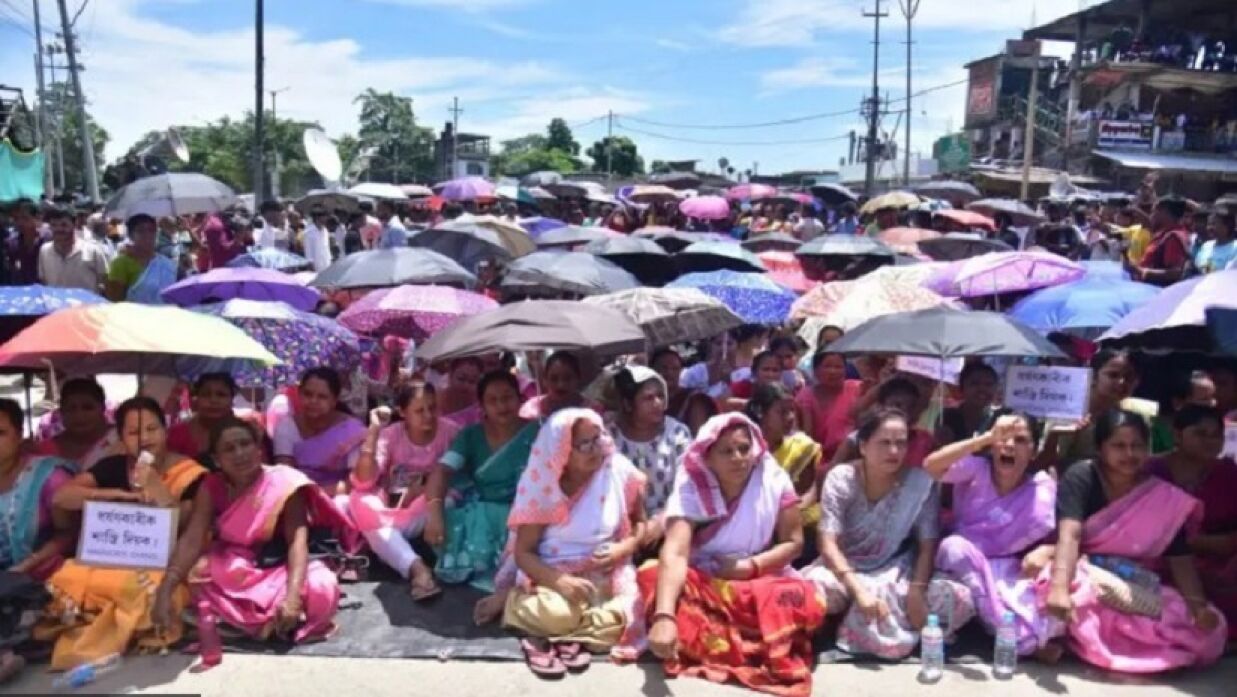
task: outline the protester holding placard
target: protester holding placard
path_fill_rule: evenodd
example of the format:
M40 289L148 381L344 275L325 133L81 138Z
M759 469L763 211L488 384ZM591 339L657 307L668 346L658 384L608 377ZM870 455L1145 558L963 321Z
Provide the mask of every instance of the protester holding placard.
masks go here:
M1218 607L1227 619L1230 642L1237 638L1237 466L1232 459L1221 457L1225 430L1221 413L1213 407L1188 405L1175 412L1173 419L1174 449L1162 456L1154 458L1147 465L1153 474L1173 483L1203 502L1203 517L1201 527L1189 541L1208 599Z
M1075 464L1060 477L1056 509L1058 538L1053 564L1041 573L1038 581L1046 590L1046 610L1066 623L1070 649L1085 661L1105 669L1138 673L1151 673L1211 664L1223 653L1227 631L1225 619L1206 599L1186 533L1203 519L1202 503L1172 484L1150 474L1147 467L1150 430L1144 418L1132 412L1113 409L1094 418L1096 459ZM1141 580L1165 566L1173 586ZM1099 561L1116 557L1123 568L1119 576Z
M986 433L949 444L926 457L923 469L936 480L953 485L954 533L942 541L936 556L937 568L966 584L971 593L979 619L990 633L996 634L1007 611L1014 614L1019 654L1035 654L1043 661L1056 662L1063 648L1052 641L1059 635L1059 624L1055 628L1046 622L1038 601L1034 576L1052 560L1053 546L1046 543L1055 529L1056 482L1047 472L1030 470L1037 448L1038 422L1022 414L1004 414Z
M1149 425L1157 410L1154 403L1132 397L1140 376L1132 355L1124 350L1104 348L1094 354L1089 363L1092 373L1088 411L1084 418L1074 423L1060 424L1049 428L1042 450L1061 467L1066 467L1075 462L1094 457L1096 453L1093 421L1097 416L1118 408L1140 414Z
M88 566L76 560L68 560L47 582L54 597L37 634L42 639L56 639L50 666L58 671L115 653L124 653L135 644L142 649L161 648L175 643L181 636L180 612L189 596L181 585L173 597L176 604L176 618L158 633L150 622L155 587L165 575L160 571ZM184 521L198 487L208 471L196 461L167 449L167 432L164 412L155 400L147 397L134 397L121 404L116 411L117 429L126 454L104 458L88 471L80 474L56 493L53 504L63 512L80 512L88 501L124 501L178 509ZM138 457L148 452L150 459Z
M297 469L284 465L264 465L259 431L250 423L227 416L212 429L209 451L220 470L207 476L193 500L191 512L168 569L154 595L152 622L165 631L178 623L181 581L189 581L197 600L207 602L220 621L258 640L278 637L298 642L324 638L331 632L341 592L336 575L320 560L309 560L309 529L317 526L341 535L351 526L324 491ZM209 549L203 544L211 532L215 538Z

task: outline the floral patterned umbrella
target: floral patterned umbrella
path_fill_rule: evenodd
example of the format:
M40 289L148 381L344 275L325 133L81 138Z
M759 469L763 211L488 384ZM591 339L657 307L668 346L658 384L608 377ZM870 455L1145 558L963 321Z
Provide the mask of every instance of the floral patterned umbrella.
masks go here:
M313 367L326 366L345 373L353 371L360 362L361 355L358 337L350 330L331 319L322 316L300 311L285 303L279 302L234 299L226 302L190 308L194 312L220 318L237 327L281 360L283 364L265 368L251 365L230 371L241 387L274 387L296 383L303 372ZM200 374L219 370L221 365L216 360L205 359L192 362L181 369L181 376L190 380Z
M448 326L461 317L475 315L498 306L497 302L481 294L443 286L426 286L405 285L397 287L375 290L348 307L338 318L341 324L358 333L376 336L393 335L418 341L422 341Z
M810 335L815 336L821 326L836 326L846 331L874 317L901 312L908 312L940 306L957 307L956 303L930 290L905 282L885 280L875 282L865 277L861 280L832 282L819 285L797 300L792 307L791 319L810 318L809 322L816 321L817 331Z
M7 341L23 329L33 324L38 318L64 308L82 305L105 304L108 300L84 289L50 287L36 284L27 286L0 286L0 342Z
M987 254L947 264L922 284L926 287L946 297L979 297L1051 287L1080 280L1087 272L1080 264L1051 253L1040 251L1019 251Z

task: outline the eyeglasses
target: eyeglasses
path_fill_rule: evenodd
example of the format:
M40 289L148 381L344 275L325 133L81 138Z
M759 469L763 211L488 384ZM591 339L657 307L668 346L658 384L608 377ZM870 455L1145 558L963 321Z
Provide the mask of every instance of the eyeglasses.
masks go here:
M573 442L572 446L574 451L583 455L591 455L598 451L605 443L605 435L600 435L591 439Z

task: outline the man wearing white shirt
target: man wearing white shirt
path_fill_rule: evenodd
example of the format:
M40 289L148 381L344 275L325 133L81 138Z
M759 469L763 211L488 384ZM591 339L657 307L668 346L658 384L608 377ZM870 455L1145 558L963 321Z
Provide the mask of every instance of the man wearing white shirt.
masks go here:
M78 288L95 293L101 293L108 271L108 260L103 250L92 242L77 239L74 219L69 212L63 209L54 209L46 215L53 235L51 241L43 243L38 255L38 278L44 285L60 288Z
M323 210L315 208L311 213L311 221L304 231L303 244L305 257L311 262L314 270L320 272L331 264L330 242L324 225L328 214Z
M255 228L255 244L260 248L288 250L289 235L285 225L285 218L282 206L276 201L266 201L261 204L260 211L260 217L263 223L262 228Z

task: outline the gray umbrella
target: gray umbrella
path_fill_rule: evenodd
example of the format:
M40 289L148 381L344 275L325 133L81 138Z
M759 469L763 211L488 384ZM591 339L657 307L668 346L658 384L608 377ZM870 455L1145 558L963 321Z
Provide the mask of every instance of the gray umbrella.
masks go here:
M952 180L942 180L940 181L932 181L913 187L914 192L928 197L947 200L956 205L962 205L980 199L982 195L978 189L970 183Z
M978 200L966 205L966 209L980 212L989 216L994 216L1000 212L1010 216L1014 225L1022 226L1036 224L1042 222L1046 219L1020 201L1009 199L997 199L992 198Z
M600 355L618 355L644 352L647 344L645 334L638 325L618 310L574 301L534 300L504 305L494 310L459 320L424 343L415 351L418 357L431 362L503 351L588 350Z
M1032 329L1006 315L994 312L968 311L949 308L933 308L924 310L880 316L866 322L847 333L828 347L827 352L844 354L879 354L928 356L943 359L973 356L989 356L1055 358L1065 357L1056 347Z
M812 194L826 204L832 206L839 206L847 202L853 203L858 201L858 195L842 184L831 183L820 184L812 185L809 189Z
M966 233L950 233L941 237L919 242L918 246L921 252L936 261L955 261L969 258L992 252L1004 252L1013 251L1012 247L1000 240L988 238L980 234Z
M649 286L661 286L672 280L677 275L675 263L667 251L659 244L648 238L629 236L613 236L585 245L583 251L599 256L615 264L633 275L642 283Z
M564 293L583 295L593 295L639 287L640 283L634 276L612 263L591 254L579 252L564 252L546 251L531 254L514 261L507 267L501 286L504 292L515 295L560 295Z
M722 270L730 270L742 272L764 272L768 270L757 256L734 241L723 242L719 241L703 241L694 243L675 255L675 262L682 274Z
M540 249L559 247L574 247L605 239L611 236L603 228L572 225L567 225L562 227L551 229L537 237L536 244Z
M544 187L557 184L563 181L563 177L559 172L553 171L539 171L524 176L521 180L521 185L527 187Z
M340 210L350 213L360 211L360 200L354 195L346 192L321 189L310 190L305 196L296 201L294 205L297 211L304 215L309 215L313 209L320 209L330 214Z
M870 237L850 235L823 235L803 245L796 250L796 255L803 257L886 257L891 259L894 255L894 251L886 245Z
M363 251L346 256L319 273L310 285L323 288L341 288L392 287L407 284L447 284L470 285L476 282L475 277L452 259L428 249L397 248L393 249Z
M125 219L140 213L157 217L174 216L221 211L237 203L237 196L228 186L204 174L181 172L171 172L139 179L123 187L106 203L105 216Z
M783 233L766 233L751 237L741 243L744 248L756 253L768 251L786 251L793 252L802 247L803 242L793 236Z
M480 261L496 261L505 262L536 250L536 245L528 235L520 229L498 229L470 221L456 221L441 224L437 227L422 231L410 236L408 242L409 247L430 249L457 261L466 268L474 269Z

